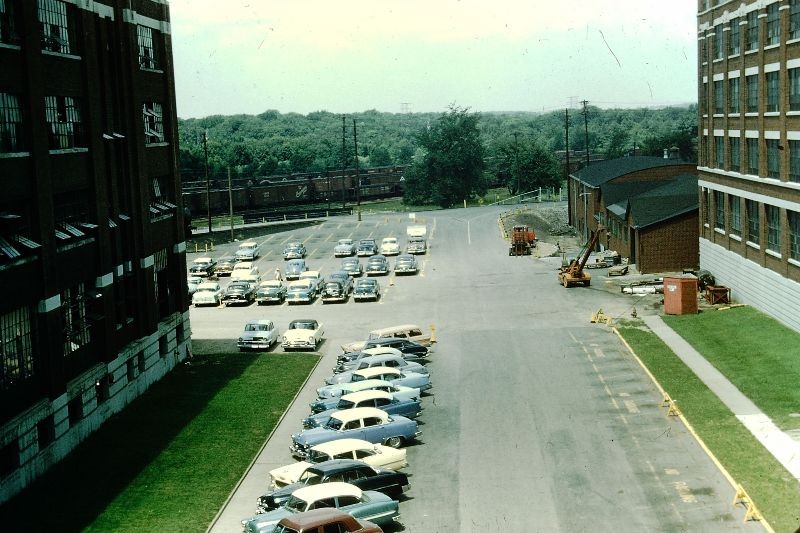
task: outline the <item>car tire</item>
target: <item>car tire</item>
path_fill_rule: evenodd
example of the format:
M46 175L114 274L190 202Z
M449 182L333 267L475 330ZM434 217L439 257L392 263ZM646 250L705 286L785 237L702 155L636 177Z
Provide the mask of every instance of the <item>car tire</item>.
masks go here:
M386 439L384 443L385 445L396 449L402 447L403 443L403 438L399 436L394 436Z

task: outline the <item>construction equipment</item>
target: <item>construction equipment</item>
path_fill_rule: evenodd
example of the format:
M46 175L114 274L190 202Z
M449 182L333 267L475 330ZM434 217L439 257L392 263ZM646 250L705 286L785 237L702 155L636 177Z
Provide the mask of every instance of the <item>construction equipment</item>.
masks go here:
M535 232L528 225L517 225L512 228L511 237L511 242L509 250L509 256L513 256L530 255L532 249L536 244Z
M576 285L581 284L588 287L590 285L591 275L584 272L584 268L592 251L596 245L598 241L600 233L605 228L599 228L592 235L579 256L571 261L567 266L562 266L559 271L558 278L560 284L567 288Z

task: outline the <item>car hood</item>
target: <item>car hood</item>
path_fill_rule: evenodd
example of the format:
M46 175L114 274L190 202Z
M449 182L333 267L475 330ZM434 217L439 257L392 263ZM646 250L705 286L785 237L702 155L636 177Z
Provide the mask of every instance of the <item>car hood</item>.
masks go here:
M288 339L307 339L314 336L315 332L313 330L303 329L296 329L292 330L288 330L284 332L284 336Z
M264 531L272 531L272 529L281 519L295 514L284 507L281 507L277 509L263 514L257 515L247 518L242 521L244 525L244 531L248 533L254 533Z
M278 483L284 485L296 482L307 467L311 466L312 463L305 461L300 461L295 463L274 469L270 473L271 478Z
M310 429L304 430L292 436L293 441L299 445L311 447L331 440L341 432L324 427L316 427Z
M258 290L258 294L261 295L276 295L281 293L282 289L275 287L271 287L269 288L262 288Z

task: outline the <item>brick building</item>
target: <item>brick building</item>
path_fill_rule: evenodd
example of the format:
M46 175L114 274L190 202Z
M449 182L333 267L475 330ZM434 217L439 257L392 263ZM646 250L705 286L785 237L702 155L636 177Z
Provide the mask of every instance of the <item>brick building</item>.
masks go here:
M0 175L4 184L0 201L0 284L4 291L0 311L0 503L23 488L187 356L189 337L182 210L177 207L180 192L174 87L168 7L165 0L0 0Z
M732 288L732 298L755 306L800 331L800 162L800 0L752 0L732 2L700 0L698 4L698 67L700 142L698 171L700 196L700 265L714 274L718 283Z

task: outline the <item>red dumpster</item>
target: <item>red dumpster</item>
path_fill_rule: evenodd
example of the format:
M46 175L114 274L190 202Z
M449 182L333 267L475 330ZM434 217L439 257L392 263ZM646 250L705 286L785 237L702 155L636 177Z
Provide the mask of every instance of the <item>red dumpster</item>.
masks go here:
M666 314L674 315L695 314L698 312L698 280L694 277L664 277L664 309Z

